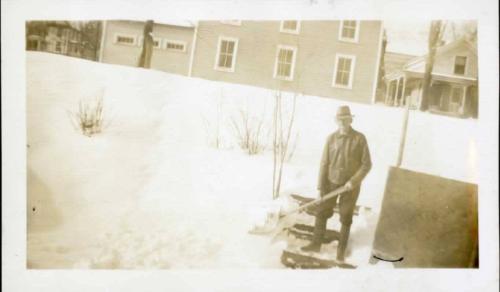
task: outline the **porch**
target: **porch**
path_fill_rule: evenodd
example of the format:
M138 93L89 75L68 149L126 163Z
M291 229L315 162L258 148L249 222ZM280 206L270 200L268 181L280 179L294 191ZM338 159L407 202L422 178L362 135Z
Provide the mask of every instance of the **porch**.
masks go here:
M432 79L429 94L429 111L434 113L460 117L472 117L477 118L478 112L478 99L477 80L472 78L443 75L441 74L432 74ZM391 106L396 106L401 107L406 106L408 101L410 109L418 109L421 107L423 86L423 73L419 72L406 71L402 71L386 79L386 91L385 104Z
M29 35L27 38L26 45L26 49L28 50L37 51L41 51L45 49L45 44L44 39L42 36L36 35Z

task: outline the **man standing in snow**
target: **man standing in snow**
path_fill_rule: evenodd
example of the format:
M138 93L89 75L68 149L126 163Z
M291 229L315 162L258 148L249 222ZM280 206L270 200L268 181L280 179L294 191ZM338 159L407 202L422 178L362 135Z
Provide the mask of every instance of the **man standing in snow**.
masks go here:
M351 128L352 117L349 106L340 106L337 111L336 120L338 127L337 131L328 136L324 149L320 166L318 189L321 197L338 188L343 186L348 190L334 198L327 200L320 205L316 217L313 239L310 245L300 248L304 251L320 251L328 219L332 217L334 207L339 203L339 211L341 226L339 242L337 252L337 261L344 261L344 255L347 245L354 210L360 190L361 182L367 174L371 168L371 162L370 155L366 139L364 135Z

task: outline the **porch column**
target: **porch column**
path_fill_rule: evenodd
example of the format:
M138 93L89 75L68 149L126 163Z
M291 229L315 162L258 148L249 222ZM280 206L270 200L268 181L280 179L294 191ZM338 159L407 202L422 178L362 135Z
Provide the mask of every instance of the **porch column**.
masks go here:
M465 111L465 108L467 96L467 90L469 86L470 85L464 85L463 88L463 95L461 105L459 111L461 115L463 115Z
M68 55L68 50L69 42L67 38L67 33L63 33L64 36L66 36L66 38L64 42L63 51L62 53L65 55Z
M388 103L389 93L391 86L391 84L392 80L391 80L387 82L386 87L386 93L384 103L386 106Z
M396 87L394 93L393 104L391 105L397 105L397 100L399 89L399 84L400 78L398 78L396 82Z
M423 81L420 81L419 83L418 102L417 100L418 108L420 110L422 104L423 90Z
M405 76L401 79L403 79L403 85L401 99L401 105L405 105L406 103L405 92L406 82L406 78Z

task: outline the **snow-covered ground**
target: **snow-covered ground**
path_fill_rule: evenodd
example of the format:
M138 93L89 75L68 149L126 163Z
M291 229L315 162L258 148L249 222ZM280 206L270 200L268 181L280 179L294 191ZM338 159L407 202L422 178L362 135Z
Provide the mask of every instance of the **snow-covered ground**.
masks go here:
M231 121L239 118L241 109L249 114L251 122L264 118L263 141L269 144L271 119L274 100L272 90L185 77L154 71L99 63L43 53L28 52L27 56L28 206L28 266L37 268L281 268L280 257L284 242L270 244L269 238L247 234L262 206L269 205L272 195L272 154L268 151L250 156L238 148ZM334 114L338 104L349 104L355 116L353 127L366 134L372 156L373 168L364 182L358 204L373 209L354 218L350 241L350 259L361 267L381 267L367 265L389 165L395 164L400 140L403 109L372 105L351 104L330 99L308 96L298 96L294 129L298 136L293 158L285 164L282 185L282 196L294 192L316 197L317 170L323 144L327 135L335 129ZM427 173L470 182L477 182L476 140L477 122L433 115L411 111L403 167ZM104 98L105 118L109 123L102 133L89 138L78 132L70 122L70 113L77 111L80 100L100 97ZM220 149L210 146L219 121ZM289 113L292 96L284 93L284 102ZM328 223L334 227L338 217Z

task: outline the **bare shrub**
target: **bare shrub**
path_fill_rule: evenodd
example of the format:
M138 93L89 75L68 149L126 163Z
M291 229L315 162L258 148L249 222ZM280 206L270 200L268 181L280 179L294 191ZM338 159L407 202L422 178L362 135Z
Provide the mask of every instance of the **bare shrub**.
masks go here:
M104 124L104 116L103 112L104 108L104 104L103 97L101 96L94 100L89 101L84 99L80 100L77 112L70 112L70 117L74 127L80 131L85 135L89 137L102 132Z
M239 110L239 115L231 118L231 124L234 130L236 138L241 149L246 150L249 155L254 155L262 152L265 148L265 144L263 141L263 132L264 117L250 117L248 110Z

